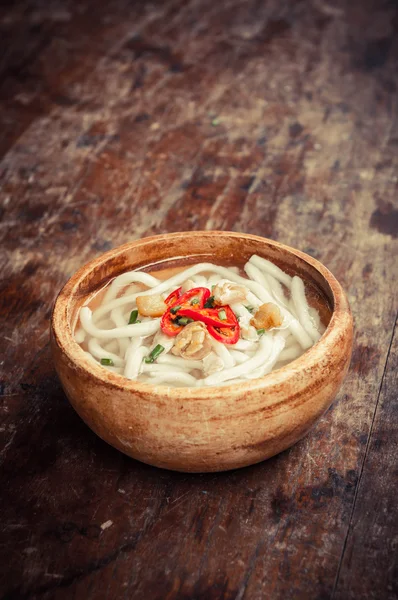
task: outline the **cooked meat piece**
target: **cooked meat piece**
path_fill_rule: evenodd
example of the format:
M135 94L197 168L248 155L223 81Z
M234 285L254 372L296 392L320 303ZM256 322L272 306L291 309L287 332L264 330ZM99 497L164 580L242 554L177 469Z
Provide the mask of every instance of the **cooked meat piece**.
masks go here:
M234 283L227 280L222 280L212 289L212 294L214 298L214 303L219 306L228 305L246 300L249 290L245 286Z
M183 329L176 337L174 345L171 351L174 355L189 359L202 359L208 355L212 350L211 338L205 326L202 322L197 321L188 324Z

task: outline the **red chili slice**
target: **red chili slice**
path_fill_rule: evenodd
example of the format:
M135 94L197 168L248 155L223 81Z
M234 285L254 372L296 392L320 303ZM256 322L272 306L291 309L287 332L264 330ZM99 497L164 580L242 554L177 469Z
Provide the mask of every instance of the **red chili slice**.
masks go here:
M208 325L207 329L210 334L216 340L225 344L235 344L239 340L240 334L240 328L238 323L235 327L223 328L215 327Z
M180 298L181 294L181 287L179 287L179 288L170 293L168 297L164 301L167 306L171 306Z
M208 325L220 328L228 328L235 327L238 323L237 319L231 308L228 306L222 306L217 308L209 308L197 309L193 307L185 308L178 311L179 315L191 318L197 321L201 321L207 325ZM220 319L220 312L222 316L226 315L224 319Z
M175 300L172 304L168 305L168 308L163 315L161 321L161 328L164 333L170 336L175 336L184 328L175 322L180 314L180 309L188 307L196 307L202 309L206 301L210 296L210 291L206 288L202 287L198 287L190 290ZM193 299L197 299L197 302L192 303ZM178 311L176 310L178 306Z
M161 328L163 332L167 335L172 336L176 336L184 327L174 323L178 316L170 314L170 310L166 310L161 319Z

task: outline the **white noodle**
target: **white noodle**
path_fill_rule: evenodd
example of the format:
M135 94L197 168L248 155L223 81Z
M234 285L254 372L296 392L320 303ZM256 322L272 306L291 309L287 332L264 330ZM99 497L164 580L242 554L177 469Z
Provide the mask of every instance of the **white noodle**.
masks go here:
M263 275L265 277L272 294L276 300L291 312L288 301L284 293L281 283L269 273ZM292 315L296 316L293 312Z
M235 344L234 345L234 349L241 351L245 351L249 350L254 349L257 347L256 342L251 341L242 339L239 339L237 343Z
M235 362L232 356L225 345L223 343L219 342L212 337L211 342L214 352L223 360L225 367L234 367Z
M318 341L320 337L320 333L315 326L309 313L309 307L306 299L303 281L298 277L294 275L292 282L291 290L292 292L292 297L300 323L314 342Z
M81 328L78 329L77 328L74 334L75 341L79 344L81 344L85 341L86 337L86 332Z
M244 266L244 269L249 278L258 283L268 292L271 293L271 290L265 275L254 265L249 262Z
M266 259L253 255L244 268L248 278L241 277L238 267L227 268L209 263L196 264L162 281L145 272L127 272L116 278L106 290L101 305L92 312L88 306L82 307L79 316L80 324L75 333L75 340L88 349L87 356L99 362L103 359L112 360L113 365L103 365L108 371L122 374L129 379L134 379L155 385L187 386L191 387L231 385L260 377L298 357L317 340L325 329L316 310L308 306L303 281L296 276L292 278ZM212 347L218 358L211 354L207 361L188 359L170 354L176 338L164 334L160 327L160 318L155 318L139 316L140 323L128 325L129 316L136 307L136 296L161 294L164 299L178 287L193 288L186 282L191 281L194 287L206 287L210 290L222 279L244 286L247 291L245 301L232 304L231 308L240 321L240 339L234 345L227 345L211 338ZM253 307L254 311L262 304L270 302L279 306L283 319L283 328L269 331L260 338L251 323L252 313L245 307ZM145 363L144 358L159 344L164 350L153 363ZM217 373L212 368L212 361L221 361ZM291 299L285 294L282 286L286 286L291 294Z
M123 315L121 307L119 307L111 311L110 315L111 319L117 327L121 327L126 326L127 322ZM118 342L120 353L123 357L125 355L126 351L129 346L129 338L118 338Z
M241 364L231 368L227 368L204 379L204 384L210 386L227 380L236 378L246 374L262 365L268 357L272 350L272 335L263 335L259 342L259 348L254 357Z
M144 357L147 353L147 349L145 346L141 346L142 341L141 338L135 338L131 343L126 353L126 363L124 372L124 376L129 379L133 379L137 378L142 369L142 362Z
M80 313L80 320L83 327L88 334L101 339L109 339L129 336L130 337L135 337L153 334L159 329L160 319L153 319L152 321L138 324L126 325L125 326L107 330L100 329L93 324L92 319L92 311L86 306L81 308Z
M163 375L166 374L166 375L170 373L170 365L153 363L146 364L145 361L142 367L142 372L145 373L150 373L150 374L154 373ZM191 370L187 367L184 368L180 367L174 366L172 373L187 373Z
M118 340L114 339L116 340L104 341L107 342L103 344L103 348L108 352L116 352L114 353L120 352L119 343L118 345Z
M259 255L253 255L249 260L250 263L269 274L285 285L289 290L291 286L292 278L282 270L274 264L268 260L258 256Z
M92 356L93 356L99 360L103 359L109 359L113 361L114 365L118 367L124 365L124 361L117 355L104 349L99 343L97 339L91 338L88 342L88 349Z
M107 289L103 299L103 304L105 304L117 297L118 290L132 283L143 283L146 287L152 288L160 284L160 280L147 273L138 271L134 271L132 272L127 272L115 278L112 282Z
M246 354L237 350L230 350L230 353L233 358L234 359L236 364L240 364L247 361L250 357Z
M171 373L164 373L160 374L156 373L151 373L152 378L151 383L153 384L174 383L181 384L192 387L197 387L198 381L195 377L186 373L180 373L175 372Z
M246 375L247 378L254 378L261 377L270 372L276 363L284 347L285 341L281 336L277 335L272 338L272 347L271 351L269 355L264 362L258 369L254 370Z
M165 355L163 354L158 357L157 362L161 364L170 365L180 367L186 367L190 369L196 369L203 370L203 363L199 360L187 359L175 356L169 354Z
M277 361L293 360L301 355L303 352L302 348L297 344L296 344L284 349L280 354Z
M194 277L193 280L197 288L198 287L207 287L207 278L203 276L197 275L199 276Z
M213 274L208 278L208 282L207 285L210 290L212 286L217 284L220 278L218 274Z

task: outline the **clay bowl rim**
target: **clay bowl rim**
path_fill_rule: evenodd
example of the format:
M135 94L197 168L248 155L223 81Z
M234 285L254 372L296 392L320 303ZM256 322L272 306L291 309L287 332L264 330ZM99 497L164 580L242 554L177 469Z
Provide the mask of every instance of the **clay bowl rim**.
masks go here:
M165 398L209 400L209 390L217 397L248 392L260 389L264 390L280 385L303 369L314 367L325 357L327 349L335 347L338 339L348 326L345 317L349 313L352 322L350 307L344 290L332 273L320 262L301 251L268 238L242 233L213 230L169 233L142 238L119 246L104 253L84 265L76 271L59 292L54 304L51 320L51 330L60 349L73 364L77 374L82 373L90 376L109 388L114 388L140 394L149 394L161 401ZM139 246L167 239L220 234L224 236L248 239L276 247L286 253L291 254L316 269L329 286L332 294L333 301L332 314L328 325L320 340L296 359L284 366L262 377L242 383L221 386L191 387L174 387L167 385L154 385L124 378L122 375L108 371L88 358L73 337L70 318L71 306L82 279L89 273L115 257ZM272 404L272 397L267 400Z

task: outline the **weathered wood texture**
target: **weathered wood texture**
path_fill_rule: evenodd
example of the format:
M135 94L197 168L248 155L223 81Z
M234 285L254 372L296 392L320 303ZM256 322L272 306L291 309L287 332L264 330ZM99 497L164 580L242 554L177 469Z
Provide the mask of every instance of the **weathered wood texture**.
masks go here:
M398 14L395 2L373 0L309 1L205 0L44 2L21 0L9 8L0 4L1 57L0 66L1 297L2 340L1 421L1 598L16 599L249 599L397 599L396 340L392 339L397 306L397 152ZM56 293L77 267L106 249L148 234L203 228L230 229L268 236L307 251L328 266L348 291L357 328L351 371L337 400L309 436L290 450L258 466L220 475L190 476L162 471L131 461L96 438L69 407L54 373L48 346L48 321Z

